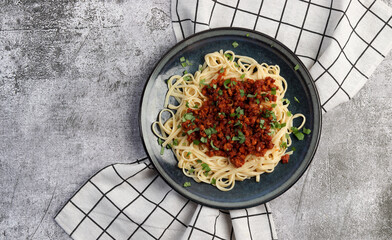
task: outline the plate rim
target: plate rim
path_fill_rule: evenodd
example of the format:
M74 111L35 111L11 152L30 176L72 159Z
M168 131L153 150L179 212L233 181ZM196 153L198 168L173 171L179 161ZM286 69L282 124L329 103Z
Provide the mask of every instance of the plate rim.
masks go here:
M278 40L266 34L254 30L238 27L220 27L201 31L191 35L178 42L169 49L161 56L156 64L155 64L144 85L139 105L138 118L139 131L143 147L147 156L162 179L173 189L178 193L185 198L202 205L218 209L223 209L227 210L240 209L252 207L266 203L280 196L292 187L304 174L313 160L318 148L320 140L322 127L322 113L320 97L314 81L308 69L295 53L291 51L288 47ZM310 84L314 90L315 95L317 102L315 111L319 111L319 120L314 122L318 125L317 137L314 139L315 143L314 148L309 157L309 160L293 181L282 190L272 196L262 199L261 197L252 199L253 200L238 202L219 202L203 198L199 196L189 196L186 190L177 186L177 184L172 184L165 176L165 172L155 158L152 158L147 149L145 138L143 134L142 119L142 108L147 86L152 79L152 77L158 67L161 63L173 50L187 41L198 36L210 33L211 32L218 32L220 31L240 31L255 34L265 38L277 44L292 55L305 73L310 79ZM234 36L240 36L239 34L233 33ZM217 36L224 36L230 34L223 34ZM197 194L191 193L191 194L195 195Z

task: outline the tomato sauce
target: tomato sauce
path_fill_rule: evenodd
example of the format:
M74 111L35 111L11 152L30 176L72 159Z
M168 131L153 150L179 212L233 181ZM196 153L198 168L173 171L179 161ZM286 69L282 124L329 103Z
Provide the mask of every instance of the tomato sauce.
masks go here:
M196 144L204 145L209 149L206 153L209 157L216 156L221 156L228 157L235 167L241 167L245 162L246 156L250 154L261 157L265 155L266 151L273 148L272 137L273 132L279 127L279 124L275 125L276 121L276 117L272 110L271 105L262 104L267 102L274 104L277 98L276 93L277 86L274 84L275 80L268 77L264 79L257 80L245 79L228 79L224 77L224 69L221 74L201 89L202 94L207 97L200 108L196 109L189 108L183 117L181 125L183 129L183 134L187 135L187 140ZM288 162L288 154L284 159Z

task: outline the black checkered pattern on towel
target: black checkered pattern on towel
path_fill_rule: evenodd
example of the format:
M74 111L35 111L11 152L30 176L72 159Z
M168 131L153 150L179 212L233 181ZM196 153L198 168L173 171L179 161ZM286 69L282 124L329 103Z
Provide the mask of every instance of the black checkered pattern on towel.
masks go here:
M58 224L74 239L85 240L92 239L187 239L277 239L268 204L246 209L229 211L214 209L196 204L182 197L168 186L156 172L147 158L128 164L113 164L103 169L86 182L65 205L59 212L55 218Z
M232 0L172 0L172 20L175 34L178 41L200 31L220 27L241 27L259 31L275 38L282 42L292 50L304 63L308 67L320 94L323 112L328 111L339 104L349 100L361 89L378 64L382 61L392 46L392 10L381 1L367 0Z

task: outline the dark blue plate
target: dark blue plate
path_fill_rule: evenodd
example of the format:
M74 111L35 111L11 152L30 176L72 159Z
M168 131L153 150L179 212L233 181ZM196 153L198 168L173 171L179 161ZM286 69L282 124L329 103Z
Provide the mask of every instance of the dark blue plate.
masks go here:
M142 98L140 112L140 129L145 149L155 167L164 180L179 193L185 197L201 204L216 208L227 209L233 209L249 207L264 203L280 195L292 186L303 174L314 156L319 140L321 128L321 117L320 102L316 88L310 75L303 63L286 46L269 36L250 30L238 28L219 28L198 33L178 43L162 57L154 69L145 86ZM305 135L303 142L293 138L293 145L296 149L288 164L278 164L272 173L261 175L260 182L256 182L254 178L240 182L236 182L234 189L227 192L222 192L212 185L201 183L197 183L192 179L185 176L177 166L177 161L172 151L166 150L164 154L160 155L160 147L157 142L157 137L153 134L151 124L156 121L159 113L163 108L165 95L168 89L165 81L173 75L180 75L186 70L193 73L197 70L199 64L203 64L205 54L221 50L233 50L235 54L252 57L260 63L264 62L270 65L280 65L281 73L288 83L288 88L286 96L291 102L289 109L294 113L303 113L307 118L305 127L312 130L311 135ZM180 63L181 56L187 58L193 65L183 68ZM192 187L184 188L183 184L188 181L192 182ZM231 45L235 41L240 45L235 48ZM299 67L297 71L293 69L298 63ZM300 103L293 100L296 96ZM298 126L298 122L293 122Z

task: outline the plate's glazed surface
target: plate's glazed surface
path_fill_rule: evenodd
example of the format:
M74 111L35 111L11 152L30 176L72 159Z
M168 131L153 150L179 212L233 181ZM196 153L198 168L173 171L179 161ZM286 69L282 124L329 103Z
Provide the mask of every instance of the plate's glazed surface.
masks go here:
M316 88L310 75L300 60L286 47L281 43L265 35L245 29L235 28L222 28L206 31L196 34L182 41L169 50L158 63L147 81L143 94L140 111L140 130L146 151L157 170L166 182L178 192L184 196L196 202L212 207L226 209L233 209L249 207L264 203L278 196L287 190L301 177L313 158L319 141L321 126L321 119L320 102ZM167 89L166 80L173 75L181 75L186 70L191 73L195 72L200 64L204 64L204 56L208 53L221 50L233 50L235 54L252 57L260 63L264 62L270 65L279 65L281 70L280 75L286 79L288 87L285 97L291 101L289 110L294 113L303 113L307 118L305 126L313 131L310 135L305 135L304 141L299 141L293 137L293 145L296 149L288 164L278 164L272 173L261 175L260 182L256 182L254 178L240 182L236 182L234 189L227 192L222 192L212 185L201 183L197 183L183 174L181 169L177 167L177 161L174 155L170 150L166 150L163 155L159 155L161 147L157 144L157 137L153 134L151 126L164 106L164 100ZM180 65L180 57L184 57L193 64L185 68ZM183 183L188 181L192 182L192 187L184 188ZM235 49L232 44L235 40L239 44ZM293 100L295 96L301 103ZM294 121L294 125L298 125L299 121ZM298 64L299 70L293 69Z

